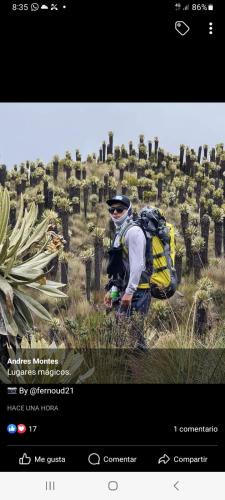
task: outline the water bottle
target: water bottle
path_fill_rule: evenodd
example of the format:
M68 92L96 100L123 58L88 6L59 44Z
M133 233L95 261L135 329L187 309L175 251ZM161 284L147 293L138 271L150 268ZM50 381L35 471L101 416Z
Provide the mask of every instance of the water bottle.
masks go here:
M114 301L118 299L120 295L118 288L119 287L113 286L112 286L110 294L112 301Z

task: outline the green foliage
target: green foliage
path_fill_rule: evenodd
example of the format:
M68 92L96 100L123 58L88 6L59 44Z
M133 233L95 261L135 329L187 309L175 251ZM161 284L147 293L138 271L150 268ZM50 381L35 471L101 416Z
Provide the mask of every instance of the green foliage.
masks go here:
M183 257L185 253L185 249L184 245L180 244L176 244L176 255L179 257Z
M37 194L36 197L36 203L43 203L44 201L44 195L42 194Z
M153 180L152 179L144 178L146 177L142 177L139 179L138 180L137 184L142 187L145 187L151 189L154 185L155 187L155 184Z
M54 195L57 196L61 197L65 196L65 192L64 189L57 186L57 187L54 188Z
M137 176L136 174L130 174L129 172L125 172L124 177L124 179L121 184L122 186L126 186L128 185L133 187L138 185L138 181Z
M222 220L224 216L224 214L223 210L216 205L213 205L212 208L212 220L213 218L214 222L217 222L222 221Z
M49 224L52 225L57 225L61 222L60 221L58 214L53 210L46 209L43 214L42 217L42 219L46 219L46 217L49 221Z
M94 194L93 194L91 195L90 196L90 202L93 207L95 207L97 205L98 201L98 195Z
M99 178L96 176L90 176L88 179L89 186L90 185L97 185L98 187L99 182Z
M52 319L49 313L38 301L34 299L31 293L32 290L41 291L46 294L53 297L67 297L59 289L63 284L52 282L46 279L44 270L49 263L58 253L55 241L51 241L51 235L47 233L50 219L46 218L36 226L37 214L37 208L33 202L30 209L24 213L24 202L21 195L21 204L16 224L10 234L8 231L9 213L10 203L8 191L0 189L0 208L2 216L0 222L0 313L5 329L5 333L10 336L23 336L29 328L33 328L33 313L49 322ZM29 257L29 253L34 245L40 245L40 247L34 256Z
M77 177L72 176L67 180L67 184L69 187L80 186L81 186L82 182L81 184L81 181L76 178Z
M200 236L195 236L192 241L192 250L195 252L199 252L204 248L205 244L204 238L203 238Z
M110 220L105 201L114 192L120 193L124 189L131 200L136 213L146 204L152 204L163 210L169 222L174 223L176 235L176 253L178 258L185 255L184 239L181 229L181 214L189 214L188 221L189 225L186 234L191 239L192 250L199 253L204 247L204 240L200 237L201 233L198 202L202 211L203 205L215 222L223 221L225 206L223 198L223 178L221 178L221 161L225 161L223 146L219 144L216 151L218 164L204 160L199 165L196 154L192 154L191 147L181 146L194 165L195 173L193 177L186 175L180 165L180 157L158 148L158 153L164 155L163 162L159 164L155 157L154 143L150 160L144 159L138 160L137 156L133 155L123 159L120 152L126 150L126 145L114 147L114 156L108 155L106 164L93 162L94 155L90 154L85 162L78 161L73 162L71 153L67 151L63 159L55 158L60 168L57 182L54 182L54 206L58 213L46 211L42 220L47 216L51 225L58 225L62 219L62 213L69 215L74 204L79 204L81 213L65 218L65 225L68 219L71 236L71 250L78 260L80 260L80 249L84 250L84 255L81 259L85 263L91 244L92 252L99 231L106 229L106 233L100 236L101 246L108 247L114 230L109 226ZM214 237L215 225L211 224L208 245L208 266L201 269L201 277L207 272L210 277L214 276L216 284L210 293L213 300L208 302L208 291L200 288L191 278L192 274L185 274L179 287L184 294L184 314L180 316L181 331L188 315L187 307L193 299L221 309L220 313L223 317L222 305L225 270L219 260L214 266ZM43 182L53 183L53 166L52 161L46 165L39 160L29 163L31 170L31 179L35 179L34 187L26 186L26 194L23 198L31 209L33 199L37 203L43 202ZM18 217L18 198L16 190L27 177L27 170L21 175L19 165L17 169L7 173L7 186L10 198L10 208L16 208ZM72 284L69 290L70 300L76 297L74 290L79 290L80 298L85 292L85 270L83 265L75 269L70 265ZM92 294L94 305L88 304L94 318L97 313L96 306L103 311L102 298L103 289L106 281L106 266L105 253L104 251L101 276L101 289L99 297ZM154 320L154 327L159 335L166 330L167 321L163 319L167 309L162 306L157 321L157 314ZM76 197L69 201L67 195L71 186L81 186L80 200ZM45 240L30 246L29 256L36 256ZM163 190L162 201L158 200L156 187L159 180L163 180ZM75 169L86 171L86 180L78 180L75 176ZM159 338L159 345L167 345L167 334ZM153 299L148 322L152 322L151 312L158 307ZM72 169L70 178L66 180L67 175L62 166ZM87 198L86 188L88 192L88 210L84 217L84 208ZM199 202L197 188L201 180L201 196ZM185 202L178 204L182 189ZM123 181L119 181L122 176L118 169L124 170ZM206 213L201 221L201 226L208 217ZM11 233L9 228L5 238L10 238ZM20 254L18 263L22 263L23 254ZM141 144L142 151L146 153L146 146ZM79 273L83 273L82 281L78 279ZM88 329L86 339L91 342ZM93 240L88 232L91 228ZM178 340L171 339L171 345ZM179 293L174 299L179 301ZM103 202L98 203L101 195ZM213 322L212 331L216 328ZM80 153L76 157L81 160ZM172 321L170 313L168 321ZM206 170L208 164L209 176ZM113 177L107 174L113 172ZM43 236L47 237L47 230ZM195 295L195 291L202 292ZM80 332L77 331L77 340ZM69 253L66 258L70 260ZM45 174L48 167L48 175ZM176 311L180 310L178 305ZM108 188L106 178L108 178Z
M80 204L80 198L76 197L73 197L71 201L72 201L72 204Z
M157 190L153 190L155 191L144 191L143 196L144 201L147 203L154 201L155 203L157 195Z
M92 261L92 259L94 256L93 248L88 248L90 249L84 250L84 251L80 253L80 257L82 261L86 263L87 262Z
M193 226L198 227L199 225L199 216L197 214L193 213L191 213L189 219L189 223Z
M170 324L171 318L171 309L168 303L168 301L155 301L152 303L151 310L151 315L152 323L153 323L155 327L162 328L165 323L166 328L168 328L171 323Z
M190 226L187 227L186 231L186 235L192 238L195 238L193 237L197 236L198 228L195 226L190 225Z
M150 169L146 169L145 172L144 171L146 177L151 178L152 178L153 174L152 170Z
M17 206L17 202L15 200L11 200L10 203L10 208L15 209Z
M72 209L71 208L71 203L69 199L65 197L65 196L61 198L59 195L57 198L57 208L61 211L65 213L71 213Z

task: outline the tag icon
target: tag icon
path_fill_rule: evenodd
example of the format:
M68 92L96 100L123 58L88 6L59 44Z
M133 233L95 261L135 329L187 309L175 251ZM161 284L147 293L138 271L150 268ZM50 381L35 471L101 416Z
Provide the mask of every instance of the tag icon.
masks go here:
M175 24L175 30L182 36L186 35L190 29L190 27L183 21L176 21Z

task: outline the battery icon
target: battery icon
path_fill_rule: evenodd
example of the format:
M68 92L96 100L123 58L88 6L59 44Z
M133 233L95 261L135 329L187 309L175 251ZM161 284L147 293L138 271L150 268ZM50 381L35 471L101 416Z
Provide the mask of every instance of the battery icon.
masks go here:
M208 10L211 10L212 12L213 8L213 4L209 4L208 6Z

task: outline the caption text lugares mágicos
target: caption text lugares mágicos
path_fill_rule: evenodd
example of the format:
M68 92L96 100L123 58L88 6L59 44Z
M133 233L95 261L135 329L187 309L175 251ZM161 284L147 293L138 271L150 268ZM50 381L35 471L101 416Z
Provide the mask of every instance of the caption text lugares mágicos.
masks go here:
M48 376L52 377L57 376L61 376L70 375L70 371L62 369L54 370L44 369L46 370L40 369L36 370L16 369L8 369L7 372L8 376L14 376L18 377L23 376Z

